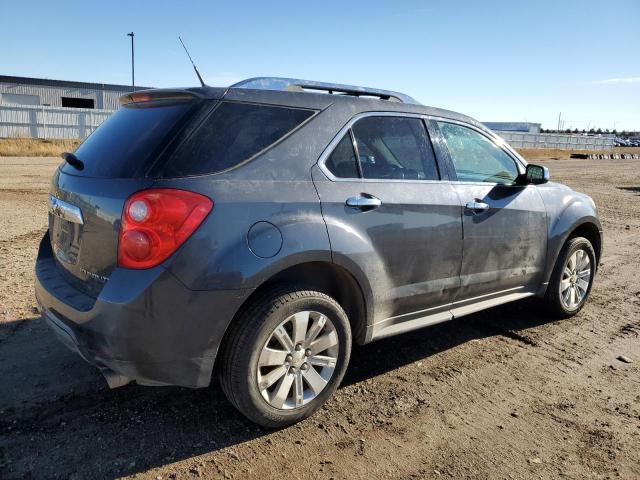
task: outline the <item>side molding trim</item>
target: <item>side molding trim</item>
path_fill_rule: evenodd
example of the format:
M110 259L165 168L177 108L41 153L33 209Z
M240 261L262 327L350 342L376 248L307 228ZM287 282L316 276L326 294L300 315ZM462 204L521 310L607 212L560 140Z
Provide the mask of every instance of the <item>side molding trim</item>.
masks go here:
M537 291L532 291L526 287L517 287L506 290L456 302L437 307L392 317L382 320L368 327L370 341L376 340L411 331L471 314L489 308L535 295Z

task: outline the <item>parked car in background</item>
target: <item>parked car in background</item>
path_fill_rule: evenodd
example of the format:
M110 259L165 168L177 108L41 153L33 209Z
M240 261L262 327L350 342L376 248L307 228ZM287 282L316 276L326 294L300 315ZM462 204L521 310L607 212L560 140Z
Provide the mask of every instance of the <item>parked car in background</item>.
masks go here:
M36 293L42 315L64 343L100 369L112 387L129 383L207 387L215 373L231 403L254 422L270 427L284 426L310 416L335 392L348 366L353 341L362 344L462 316L511 301L534 297L555 319L576 315L589 296L602 251L602 230L592 198L550 181L547 168L530 164L487 128L465 115L421 105L408 96L390 91L290 79L258 78L229 87L139 91L122 97L122 107L78 147L54 173L49 199L49 229L41 243L36 266Z

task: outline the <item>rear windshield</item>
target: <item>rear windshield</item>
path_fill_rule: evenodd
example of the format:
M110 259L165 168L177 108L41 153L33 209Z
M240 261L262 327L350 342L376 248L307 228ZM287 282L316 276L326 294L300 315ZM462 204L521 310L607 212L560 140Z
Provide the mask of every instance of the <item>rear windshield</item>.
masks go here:
M159 105L150 104L124 105L110 117L77 148L75 154L84 164L84 168L80 171L68 164L64 165L62 170L69 174L89 177L110 178L130 178L144 173L173 134L178 123L192 107L192 102Z
M222 102L209 115L166 165L163 173L163 177L175 177L216 173L233 167L252 157L272 145L294 129L315 113L310 110L253 104Z

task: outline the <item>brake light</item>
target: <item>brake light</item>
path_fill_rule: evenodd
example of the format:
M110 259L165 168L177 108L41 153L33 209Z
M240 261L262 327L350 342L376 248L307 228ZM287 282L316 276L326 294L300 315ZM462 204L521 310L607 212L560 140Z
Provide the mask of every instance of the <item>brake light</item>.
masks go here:
M118 249L118 266L127 268L142 269L156 266L170 256L198 227L213 208L213 202L208 198L200 194L188 191L165 188L157 188L138 192L129 197L125 203L122 218Z
M137 104L150 102L175 101L191 101L196 99L199 97L196 93L187 91L162 89L156 89L154 90L145 90L127 94L120 97L118 102L122 105Z

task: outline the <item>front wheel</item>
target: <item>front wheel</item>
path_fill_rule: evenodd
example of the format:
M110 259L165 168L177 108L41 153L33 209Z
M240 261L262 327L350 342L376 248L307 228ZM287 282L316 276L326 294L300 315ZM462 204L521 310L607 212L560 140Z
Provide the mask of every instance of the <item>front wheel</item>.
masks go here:
M568 318L578 313L583 307L591 290L596 270L596 257L592 244L584 237L574 237L567 242L559 255L545 295L545 302L548 313L563 318Z
M267 292L256 299L243 310L233 325L223 349L219 374L222 387L228 399L237 409L254 422L267 427L282 427L298 422L314 413L335 392L343 377L349 360L351 348L351 332L346 313L335 300L324 293L313 290L283 286Z

